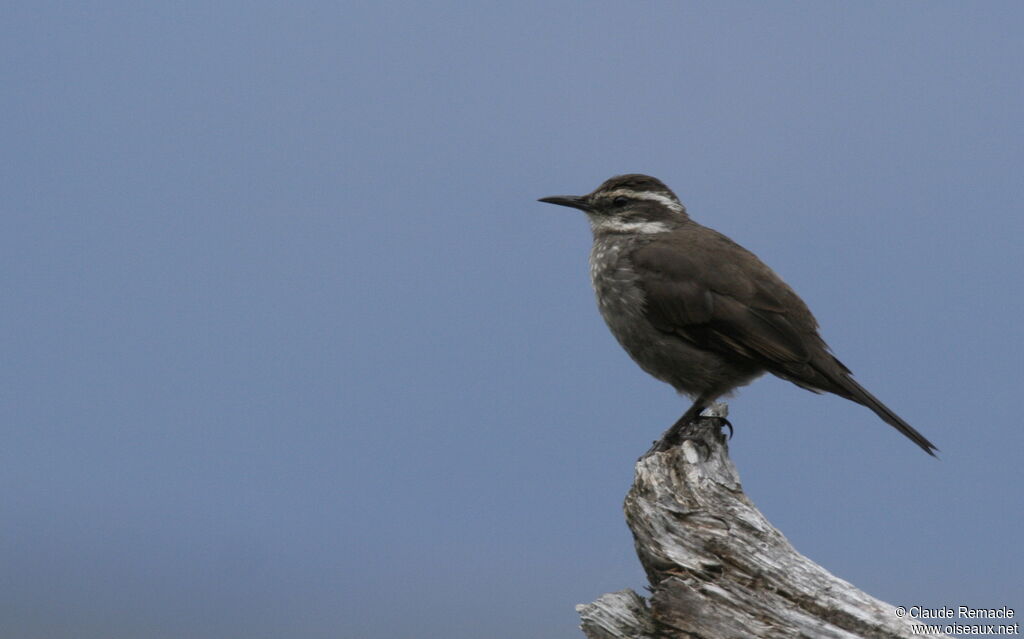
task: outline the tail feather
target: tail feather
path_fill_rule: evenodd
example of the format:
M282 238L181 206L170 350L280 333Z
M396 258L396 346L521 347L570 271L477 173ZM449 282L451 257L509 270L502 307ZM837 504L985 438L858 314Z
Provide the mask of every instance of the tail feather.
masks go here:
M820 342L821 349L810 361L797 364L790 362L780 366L776 362L766 366L772 373L801 387L816 393L829 392L867 407L885 422L892 426L934 458L938 448L853 379L850 370L829 352L823 342Z
M836 380L847 394L839 393L849 399L869 408L884 421L892 426L916 444L931 456L936 457L935 453L939 449L925 437L901 418L863 387L851 377L846 375L840 380Z

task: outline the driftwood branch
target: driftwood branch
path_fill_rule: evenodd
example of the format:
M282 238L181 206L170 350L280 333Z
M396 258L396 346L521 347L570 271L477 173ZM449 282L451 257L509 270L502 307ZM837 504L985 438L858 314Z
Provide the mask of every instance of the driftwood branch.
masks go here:
M895 607L869 596L798 553L745 496L721 431L722 419L703 418L691 425L682 444L665 452L650 453L636 464L634 483L625 500L626 520L634 535L636 551L649 580L651 595L646 600L630 590L603 595L594 603L577 606L582 629L589 639L668 639L853 638L908 639L914 636L910 623L895 616ZM702 415L724 418L727 408L719 404Z

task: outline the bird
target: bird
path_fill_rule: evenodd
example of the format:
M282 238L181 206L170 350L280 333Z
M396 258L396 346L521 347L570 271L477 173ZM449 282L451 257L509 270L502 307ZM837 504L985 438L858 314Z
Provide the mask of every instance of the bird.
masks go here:
M937 447L852 378L852 372L835 357L819 333L817 321L803 300L766 263L725 235L691 219L677 195L657 178L641 174L628 174L611 177L587 195L542 197L538 201L583 210L589 221L594 239L589 259L590 275L600 312L615 338L641 369L694 400L692 405L665 433L651 451L664 451L679 443L687 426L715 401L767 372L815 393L831 393L864 406L934 457Z

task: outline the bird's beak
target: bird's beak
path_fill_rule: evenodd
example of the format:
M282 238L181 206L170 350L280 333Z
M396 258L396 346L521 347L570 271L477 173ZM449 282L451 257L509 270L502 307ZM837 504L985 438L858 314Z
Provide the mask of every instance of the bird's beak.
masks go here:
M585 211L589 211L590 207L587 198L584 196L553 196L541 198L537 201L548 203L575 208Z

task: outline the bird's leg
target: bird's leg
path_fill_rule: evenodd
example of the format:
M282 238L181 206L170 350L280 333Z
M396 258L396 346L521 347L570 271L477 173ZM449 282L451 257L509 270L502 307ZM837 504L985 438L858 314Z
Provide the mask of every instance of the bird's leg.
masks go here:
M699 396L693 404L662 436L659 440L654 443L648 454L655 452L663 452L679 444L686 439L684 432L687 426L700 418L701 414L711 403L715 396L709 394ZM721 416L712 417L719 420L729 428L731 439L733 432L733 428L729 420Z

